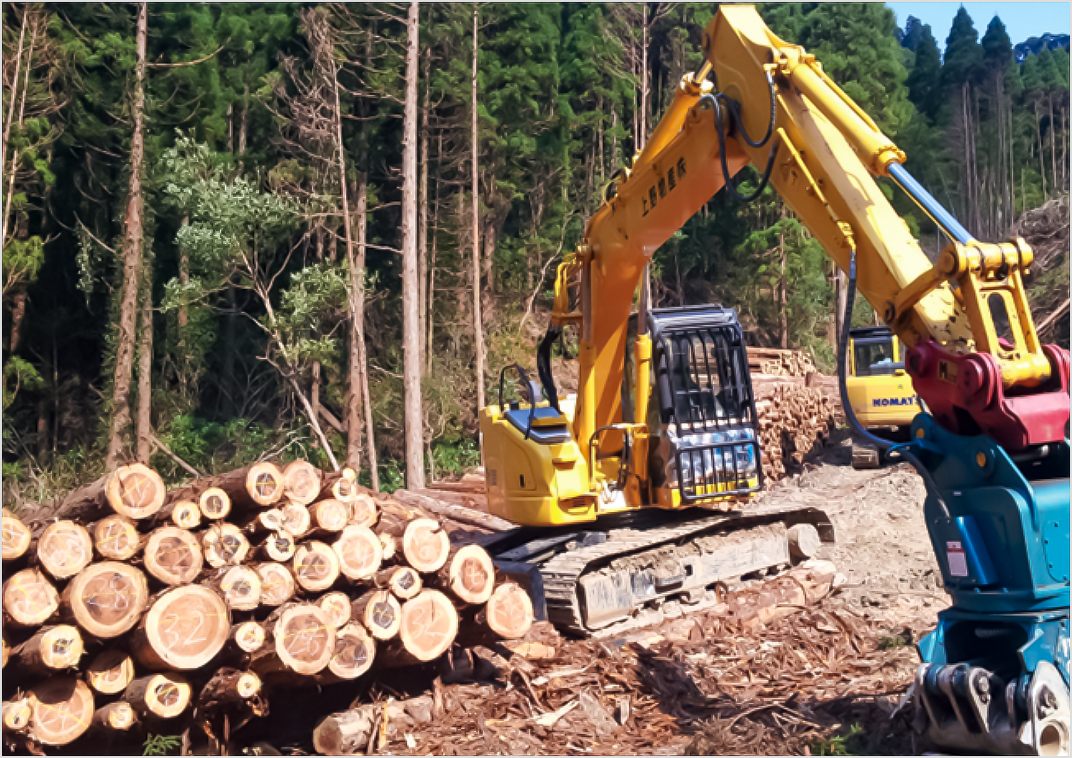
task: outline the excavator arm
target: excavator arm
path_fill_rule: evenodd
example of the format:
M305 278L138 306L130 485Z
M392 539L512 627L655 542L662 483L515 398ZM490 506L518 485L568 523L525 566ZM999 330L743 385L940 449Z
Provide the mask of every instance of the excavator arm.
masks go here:
M554 321L581 325L580 392L572 429L582 447L597 429L621 421L621 386L628 315L639 280L654 251L749 163L757 167L843 271L855 255L858 289L909 349L906 364L917 391L942 427L957 434L985 434L1012 452L1063 440L1068 415L1069 352L1039 342L1025 294L1023 278L1034 256L1022 238L994 244L977 241L904 170L905 155L825 73L815 57L773 35L751 5L723 5L705 32L706 64L698 76L685 76L670 107L633 165L608 190L605 204L590 222L584 242L559 274ZM903 189L953 240L933 266L874 179L885 176ZM650 388L639 386L635 418L642 420ZM637 365L650 353L650 342L637 341ZM580 296L569 298L571 281Z

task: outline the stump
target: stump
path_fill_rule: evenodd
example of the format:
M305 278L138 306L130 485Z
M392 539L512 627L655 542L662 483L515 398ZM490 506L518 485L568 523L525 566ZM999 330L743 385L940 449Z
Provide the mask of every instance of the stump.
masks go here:
M86 669L86 682L97 692L104 695L116 694L123 691L134 678L135 668L133 660L125 650L117 649L110 649L102 652L96 656Z
M262 591L262 583L260 577L253 567L245 566L231 566L219 569L212 575L205 579L203 585L213 589L222 597L229 608L240 611L251 611L259 607Z
M316 541L311 541L300 545L296 551L292 563L292 571L298 586L309 592L321 592L331 587L339 577L340 571L340 562L335 552L326 544Z
M259 546L254 556L260 559L282 563L289 561L295 554L297 547L294 537L284 530L271 533Z
M6 562L16 560L26 554L32 541L32 536L30 531L14 513L5 508L2 511L2 560Z
M84 645L82 637L77 628L71 625L63 624L53 626L43 627L27 640L13 649L10 655L22 673L41 676L47 676L77 665L84 652Z
M494 585L494 564L486 550L478 545L470 545L451 547L446 564L434 575L433 582L437 587L447 591L462 604L481 605L491 597Z
M378 660L388 666L408 665L428 662L440 656L450 648L458 633L459 618L456 609L446 595L436 590L424 589L418 596L402 604L401 623L397 638L391 640L378 651Z
M92 530L93 541L97 551L105 560L126 561L134 557L141 548L143 540L136 527L134 522L118 514L114 514L105 518L93 525Z
M372 579L372 584L377 588L391 591L395 596L403 600L408 600L419 594L423 587L421 577L413 568L406 566L400 566L384 569L377 572Z
M93 558L93 541L87 529L72 521L58 521L49 525L42 533L37 542L36 558L43 569L56 580L63 580L72 577L88 565Z
M105 731L129 731L137 721L137 714L128 702L122 701L117 701L96 709L92 719L92 726Z
M341 535L332 545L332 549L337 558L340 570L344 576L353 581L368 579L380 568L383 554L382 546L376 534L365 526L351 525L343 529Z
M267 620L272 643L254 654L252 666L255 671L268 673L285 672L303 675L314 675L325 669L334 651L336 632L325 612L314 604L291 604L277 609Z
M328 665L328 671L336 677L343 680L353 680L367 672L374 662L376 645L374 641L360 624L350 623L338 630L333 654Z
M199 496L198 507L205 519L212 521L220 520L226 518L231 511L231 500L227 493L218 487L211 487Z
M372 636L379 640L389 640L398 634L402 620L401 605L391 592L384 590L374 590L364 594L352 603L352 618L356 621L362 623Z
M326 613L332 624L337 629L341 628L349 623L352 617L351 602L348 596L343 592L328 592L317 600L317 605Z
M288 464L283 470L284 488L285 496L293 503L304 505L309 505L317 499L321 490L321 471L306 461L298 459Z
M190 530L195 529L200 526L202 517L202 511L197 503L190 501L180 501L172 507L170 518L174 526L181 528Z
M327 532L332 533L342 531L347 525L350 519L350 509L345 503L332 499L318 501L309 508L313 529L323 533Z
M176 527L161 527L150 534L144 549L144 565L149 574L166 585L177 586L193 582L201 572L203 564L202 550L195 535L190 531Z
M40 626L56 612L59 607L59 596L56 590L38 569L23 569L2 584L2 599L5 623L25 627L33 627Z
M32 691L33 717L29 733L33 740L43 745L58 746L70 744L89 728L95 708L93 693L85 683L73 677L53 677L36 686Z
M213 568L217 568L227 565L236 565L244 561L250 550L250 544L240 528L231 523L219 523L213 525L202 534L202 545L206 562Z
M154 674L133 680L124 691L123 697L141 718L154 717L161 719L170 719L181 715L190 703L192 692L191 686L182 676L172 672Z
M145 575L135 567L119 562L101 562L87 567L68 584L62 595L62 613L65 618L72 619L89 634L100 639L110 639L125 633L137 623L148 602L148 585Z
M143 665L155 670L170 668L181 670L192 670L203 666L222 649L230 633L230 614L224 601L214 592L207 588L194 584L171 589L157 597L138 625L131 647L135 656Z
M380 721L381 707L377 704L367 704L350 710L332 714L320 721L313 731L313 745L317 753L323 755L348 755L363 754L374 737L374 731Z
M295 592L295 584L294 577L288 569L281 564L273 562L256 564L255 570L261 582L261 594L260 603L265 606L278 607L291 599Z

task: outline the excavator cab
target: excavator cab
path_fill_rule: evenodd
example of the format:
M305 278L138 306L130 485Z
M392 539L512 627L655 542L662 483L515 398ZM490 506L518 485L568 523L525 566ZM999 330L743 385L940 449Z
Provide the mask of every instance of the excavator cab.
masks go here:
M654 504L669 508L706 504L742 497L763 488L757 437L757 419L742 330L735 311L715 305L650 310L647 324L652 341L652 373L653 399L649 404L648 425L650 436L649 470Z

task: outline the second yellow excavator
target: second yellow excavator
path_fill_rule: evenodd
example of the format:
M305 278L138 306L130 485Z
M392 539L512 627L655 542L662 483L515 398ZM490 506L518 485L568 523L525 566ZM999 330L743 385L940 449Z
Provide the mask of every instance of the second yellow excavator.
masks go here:
M581 243L558 269L551 327L538 349L536 382L517 365L500 374L498 402L483 409L480 416L489 510L521 526L488 542L500 568L527 583L538 607L563 631L580 635L606 634L714 603L719 582L807 559L835 537L830 521L821 510L756 503L751 497L763 487L755 407L742 332L734 310L716 306L652 309L640 282L653 253L719 190L741 194L733 178L748 164L762 170L754 198L769 183L848 276L850 315L857 286L905 349L904 369L927 409L912 422L911 439L897 451L920 472L929 494L922 507L952 606L924 642L916 695L920 722L937 743L974 751L1052 754L1069 748L1069 538L1068 351L1039 342L1021 280L1034 256L1022 238L994 244L977 241L904 170L905 155L827 75L812 55L772 34L752 6L723 4L705 31L703 69L684 77L671 104L632 166L612 179ZM887 178L910 196L951 241L933 266L875 180ZM580 329L578 395L560 399L550 369L551 346L566 325ZM887 448L857 423L844 389L848 330L839 345L842 404L858 435ZM507 371L517 372L522 397L512 403L505 393Z

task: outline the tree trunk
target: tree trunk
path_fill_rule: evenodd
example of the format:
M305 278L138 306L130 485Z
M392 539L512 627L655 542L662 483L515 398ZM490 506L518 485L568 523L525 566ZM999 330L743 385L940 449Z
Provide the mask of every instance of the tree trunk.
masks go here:
M372 490L379 491L379 484L373 418L369 392L366 343L364 337L364 272L366 256L367 222L367 176L359 171L357 181L356 207L357 225L357 252L350 260L351 341L350 350L350 382L347 406L348 451L347 464L356 471L360 471L360 431L364 427Z
M649 77L648 55L649 39L649 14L648 5L645 1L642 5L642 29L640 82L641 86L641 98L639 120L639 130L637 134L637 150L641 151L646 144L648 125Z
M1054 116L1053 103L1053 96L1051 91L1048 97L1049 105L1050 125L1049 129L1050 133L1051 153L1052 185L1055 189L1059 186L1057 175L1056 150L1056 124Z
M15 103L18 92L18 81L22 61L25 36L29 8L24 5L20 28L19 38L15 60L15 68L13 78L8 111L4 125L2 149L0 147L0 158L6 168L7 154L7 149L14 112ZM26 66L30 66L29 60Z
M427 370L427 348L429 308L428 299L428 169L430 90L430 53L425 55L423 76L425 84L421 113L420 142L420 168L418 242L419 315L419 336L420 376L425 377Z
M1040 166L1040 177L1042 182L1043 196L1044 201L1050 199L1047 191L1044 160L1044 150L1039 111L1039 103L1037 97L1034 101L1034 109L1039 150L1038 154ZM1026 207L1022 210L1027 211Z
M143 297L138 352L138 384L137 397L138 403L136 423L136 459L140 463L148 466L151 452L151 401L152 385L151 376L153 340L152 286L151 263L147 263L143 277Z
M14 354L20 341L21 333L21 325L25 315L27 295L25 290L19 290L13 295L11 313L11 327L9 345L9 353Z
M418 260L418 176L417 161L419 4L414 1L409 4L403 152L402 249L403 277L403 330L406 478L407 488L424 488L423 435L423 418L421 398L421 335L423 324L420 318L421 305L423 300Z
M480 287L479 200L479 147L477 106L478 84L478 31L479 5L474 2L473 7L472 64L471 91L471 156L472 228L472 256L473 320L476 354L477 412L485 406L484 369L485 354L481 307Z
M142 176L144 152L143 116L144 106L144 84L146 64L147 18L147 3L142 2L140 7L137 25L136 45L137 49L136 81L132 107L133 127L128 194L125 218L124 267L116 361L113 382L112 421L105 466L109 471L115 468L124 452L124 440L131 422L129 395L132 378L140 268L143 239L143 219Z
M440 132L438 140L436 186L431 233L432 237L431 250L431 259L429 265L427 314L427 327L428 331L426 343L426 367L431 361L431 355L434 345L434 323L435 279L437 256L437 239L439 216L439 181L441 177L442 143L444 135ZM433 464L430 456L429 463Z
M176 360L178 367L178 376L181 393L187 396L191 388L187 387L188 378L187 373L189 364L187 358L186 332L188 325L188 307L184 300L181 302L177 311L177 351ZM184 289L189 284L189 252L180 244L179 249L178 276L180 284ZM183 217L181 224L183 228L188 225L188 217Z
M786 276L787 260L787 253L784 228L779 234L779 257L780 275L778 300L780 324L780 345L782 349L788 349L788 326L787 303L787 280ZM786 215L784 204L781 210L781 218L784 222Z

